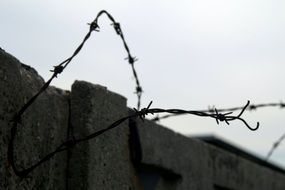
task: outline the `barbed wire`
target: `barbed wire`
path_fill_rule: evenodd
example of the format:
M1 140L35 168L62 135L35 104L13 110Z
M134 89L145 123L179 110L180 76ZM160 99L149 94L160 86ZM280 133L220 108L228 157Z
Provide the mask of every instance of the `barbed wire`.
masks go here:
M12 167L16 174L18 173L21 175L18 171L15 165L14 158L14 141L17 131L18 124L20 124L22 116L25 112L35 101L38 97L40 95L45 91L53 80L55 78L64 71L64 70L70 63L73 59L81 50L85 43L90 37L92 32L95 31L99 32L98 20L101 15L106 14L111 21L115 31L119 35L122 40L123 44L128 56L127 57L129 64L131 64L132 71L136 81L136 89L135 94L136 92L138 100L137 103L137 109L140 109L141 100L141 96L143 91L139 81L137 73L134 66L135 61L137 61L137 58L132 56L130 52L129 48L126 42L122 31L119 23L115 21L111 14L104 10L101 10L97 15L95 19L88 25L90 25L88 33L85 36L83 40L71 56L56 66L54 66L54 69L49 71L53 72L52 76L50 77L48 81L44 83L44 84L37 93L28 100L19 110L15 115L12 120L11 135L10 140L8 146L8 159L9 163ZM55 153L63 151L61 145L56 149ZM49 153L43 160L48 159L54 155ZM37 167L36 165L33 167Z
M70 138L61 144L52 152L48 154L43 158L39 161L33 165L25 169L19 170L14 163L14 159L10 161L13 169L16 175L23 178L28 176L27 175L42 164L49 160L57 154L64 151L69 150L79 143L83 142L88 141L97 137L118 126L125 121L134 118L139 118L144 121L146 115L150 114L161 113L183 113L197 116L204 117L214 118L219 125L219 122L224 122L229 125L231 121L237 120L241 121L249 130L254 131L259 128L259 121L254 128L249 126L247 122L241 117L245 110L248 106L250 102L248 101L247 103L238 115L234 116L232 112L226 113L219 113L216 109L214 113L208 113L197 111L177 109L168 109L154 108L150 108L152 102L145 108L139 110L134 107L134 114L129 115L122 118L114 122L107 127L101 130L95 132L85 137L76 139L74 136Z
M110 130L118 126L125 121L130 119L139 117L144 121L146 115L151 114L160 113L183 114L188 114L197 116L202 117L207 117L215 119L217 123L221 122L225 122L229 125L231 121L237 120L241 121L248 129L254 131L259 128L259 122L254 128L249 126L247 122L241 117L244 112L248 107L250 103L248 100L247 104L243 107L242 106L240 113L235 116L231 114L234 112L222 113L216 109L210 113L202 111L196 111L177 109L172 109L150 108L152 101L146 108L140 109L142 90L136 71L134 67L134 63L137 59L131 55L128 45L127 45L122 31L119 24L114 19L106 10L101 10L97 15L94 21L89 24L90 26L89 31L86 35L81 43L76 49L72 55L72 56L62 62L58 65L52 70L53 74L49 80L43 85L37 93L33 96L21 107L12 120L11 135L10 140L8 144L8 160L9 164L12 168L15 174L20 177L25 177L35 169L55 156L57 154L69 150L79 143L90 140L101 135ZM133 74L136 80L136 92L138 99L137 108L134 108L134 114L129 115L122 118L116 121L104 129L100 130L89 135L85 137L76 139L72 133L72 127L70 121L70 117L68 124L68 136L67 140L54 149L54 151L46 155L42 159L26 168L22 167L17 167L14 156L14 145L15 137L17 133L18 124L20 124L22 116L29 107L35 102L39 95L43 93L48 87L54 78L61 74L73 59L81 50L85 43L89 38L93 31L99 31L98 19L102 14L106 14L108 18L112 21L112 24L116 32L121 38L123 42L125 50L127 51L128 56L127 58L132 68Z
M125 40L124 35L121 29L120 23L116 22L112 15L107 12L108 11L102 10L104 11L100 11L95 19L90 25L90 26L94 25L95 28L98 28L98 24L97 23L98 19L101 15L105 13L112 22L112 24L111 24L114 28L116 32L120 37L121 38L125 49L128 55L125 59L125 60L129 60L128 61L131 66L132 70L136 83L136 89L135 94L137 94L137 100L138 98L137 104L137 108L140 109L141 101L141 96L143 91L138 78L137 73L135 69L134 64L138 59L135 57L131 55L129 48Z
M280 103L271 103L255 104L251 104L245 109L250 111L257 110L258 108L273 107L280 107L280 109L281 109L285 108L285 104L281 101ZM242 109L245 107L237 107L221 109L217 109L213 106L214 107L209 107L208 110L198 110L201 112L205 112L212 113L216 111L221 112L237 111ZM271 157L273 153L285 138L285 132L277 141L273 143L271 148L267 154L267 155L265 158L266 161L268 161L270 157ZM151 120L157 122L163 119L171 118L172 117L185 115L185 113L175 113L173 114L169 114L162 116L157 115L157 116L149 120Z
M281 102L279 103L271 103L255 104L251 104L245 109L250 111L257 110L258 108L273 107L280 107L281 109L285 108L285 103ZM221 109L217 109L213 106L214 107L210 107L206 110L198 110L201 112L206 112L210 113L215 112L216 109L219 112L232 112L241 110L245 107L237 107ZM169 118L179 116L186 115L183 113L175 113L173 114L169 114L162 116L157 115L157 116L149 120L156 121L160 121L160 120Z
M285 133L275 142L274 142L272 146L267 155L265 160L268 161L271 156L273 153L285 138Z

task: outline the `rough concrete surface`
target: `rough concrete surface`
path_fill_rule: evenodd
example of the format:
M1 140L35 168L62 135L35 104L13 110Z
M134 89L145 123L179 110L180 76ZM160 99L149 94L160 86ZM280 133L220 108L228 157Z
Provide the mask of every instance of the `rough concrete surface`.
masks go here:
M212 171L207 158L209 154L207 147L204 143L196 142L198 141L183 136L161 126L149 121L142 122L137 119L138 125L138 131L141 144L142 154L142 164L145 164L160 168L163 168L175 174L181 175L181 179L173 180L173 189L212 189L211 185L210 178L205 175L211 175ZM164 184L169 180L162 177L157 185L157 189L164 189Z
M73 149L70 160L72 164L70 164L70 189L94 190L97 189L129 189L127 190L135 189L135 179L134 170L131 163L128 141L129 135L128 122L124 122L118 127L96 138L78 145ZM75 138L83 137L94 132L105 128L115 121L127 115L126 99L123 97L109 91L104 87L81 81L77 81L72 85L71 98L71 121L73 128Z
M7 161L7 149L10 137L11 120L20 107L32 97L45 82L33 68L23 64L0 48L0 189L18 190L43 190L67 190L123 189L132 190L141 189L172 190L176 189L191 190L285 190L285 176L282 169L278 171L271 168L262 166L241 156L208 144L202 141L181 135L150 121L137 119L124 122L117 127L91 140L76 145L73 149L59 154L33 171L28 178L21 179L14 174ZM68 134L78 139L105 128L117 120L129 114L125 98L108 90L104 87L81 81L77 81L73 84L71 93L50 86L24 114L15 140L15 158L18 168L27 167L36 162L68 138Z
M210 145L208 149L210 152L209 156L209 160L211 160L211 166L213 169L212 180L214 184L232 189L257 190L266 190L270 189L274 190L285 189L285 176L281 173L268 168L263 166L261 166L246 159L244 159L237 155L229 153L223 150Z
M0 185L0 189L60 189L65 189L65 161L66 157L65 154L58 155L49 162L44 164L31 173L30 178L21 179L14 174L8 165L7 154L7 150L10 134L11 123L9 122L15 114L26 101L37 92L44 82L34 69L21 63L15 58L0 48L0 127ZM22 119L22 124L18 126L18 133L15 142L15 156L16 164L19 168L28 166L37 161L51 151L61 142L66 139L66 135L68 116L68 94L64 91L57 89L53 87L49 87L27 111Z
M149 121L142 122L137 120L139 138L141 143L142 157L141 164L151 165L155 167L167 169L175 174L181 174L181 180L174 180L172 184L172 189L189 189L194 190L213 189L227 189L234 190L238 189L245 190L280 190L285 189L285 175L262 166L258 165L239 156L213 146L204 143L204 142L177 134L170 130ZM155 189L165 189L164 184L170 180L161 177Z

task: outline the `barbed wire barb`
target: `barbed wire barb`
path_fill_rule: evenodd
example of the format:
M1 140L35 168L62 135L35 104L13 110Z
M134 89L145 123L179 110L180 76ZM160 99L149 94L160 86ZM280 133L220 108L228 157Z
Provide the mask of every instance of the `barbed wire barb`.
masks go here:
M268 161L270 157L271 157L273 153L285 138L285 133L275 142L274 142L265 159L267 161Z
M243 111L247 110L251 111L256 110L260 108L273 107L280 107L280 109L281 109L285 108L285 105L281 100L280 103L271 103L255 104L251 104ZM236 107L220 109L217 109L214 107L210 107L209 105L208 109L204 110L198 110L202 112L206 112L210 113L215 112L216 109L218 112L229 112L238 111L244 109L244 107ZM150 120L154 121L158 121L169 118L174 117L180 116L186 114L181 113L177 113L179 114L167 114L163 116L160 116L158 115Z
M226 113L222 113L222 111L217 109L213 112L203 111L199 111L176 109L172 109L150 108L152 101L148 104L149 105L145 108L140 109L142 92L143 92L142 88L140 84L138 76L134 66L135 61L137 61L137 58L131 55L129 48L126 42L122 31L119 23L106 11L102 9L97 15L94 21L88 24L90 25L88 33L85 36L83 40L70 57L65 60L51 70L53 73L49 80L45 83L35 95L31 97L27 103L25 103L15 115L12 121L11 133L10 140L8 144L8 153L7 151L9 165L11 166L13 170L16 175L23 178L26 177L35 169L52 158L54 156L59 153L69 150L75 146L79 143L90 140L101 135L110 130L116 127L120 126L120 124L129 119L136 118L140 118L143 122L147 114L169 113L172 114L188 114L197 116L202 117L207 117L215 119L217 123L221 122L225 122L229 125L233 120L239 120L243 122L248 128L248 129L253 131L258 129L259 125L258 121L255 128L250 127L245 120L241 117L245 110L249 104L249 100L244 107L241 108L241 112L236 116L232 115L231 116L232 112ZM130 115L121 118L105 128L89 135L85 137L78 139L72 135L72 138L68 138L65 142L61 143L55 150L45 156L37 162L33 164L26 168L20 166L16 166L14 155L14 142L17 132L18 125L21 121L22 116L25 112L36 100L38 96L46 90L54 78L55 78L64 71L64 70L70 63L73 59L81 50L93 31L99 31L98 18L105 13L111 21L116 33L120 36L123 42L126 51L128 55L127 59L130 65L131 65L132 71L136 81L136 92L138 100L137 104L137 108L134 108L134 113ZM284 103L280 106L284 107Z
M178 109L168 109L154 108L150 108L151 104L152 106L152 100L147 107L140 110L138 110L134 108L135 113L131 115L122 118L116 121L104 129L100 130L85 137L80 139L76 139L75 137L64 142L60 145L52 152L48 154L41 160L35 164L28 168L20 170L13 165L12 166L15 173L17 175L20 177L25 177L30 173L36 168L45 162L49 160L55 155L59 153L70 149L74 147L79 143L90 140L101 135L110 130L114 128L119 126L120 124L129 119L138 117L144 120L144 119L147 114L162 113L186 113L192 115L203 117L209 117L219 121L222 122L224 121L229 123L229 121L240 120L244 122L249 129L253 131L258 129L259 125L258 123L256 128L252 128L246 123L244 119L241 118L243 111L237 116L233 116L229 113L225 114L215 113L211 114L203 112L197 111L186 110ZM14 162L14 158L12 157L12 161ZM244 109L245 109L248 104L247 104Z
M104 13L106 14L113 24L115 31L121 38L123 42L125 49L127 52L129 60L134 76L136 80L136 90L138 101L137 107L140 108L140 105L142 90L136 71L134 67L134 63L137 59L130 54L130 51L126 42L119 24L114 19L106 10L101 10L97 15L93 22L89 23L89 30L78 47L75 50L71 56L56 66L54 66L53 70L49 70L53 73L49 80L46 82L44 84L36 94L29 99L27 103L25 103L15 115L12 121L10 140L8 144L8 159L9 165L11 165L16 175L21 176L26 176L26 172L27 173L38 165L36 164L27 169L19 170L16 166L14 160L14 140L17 132L17 128L22 116L27 109L35 102L39 95L41 95L48 87L53 80L53 79L58 77L70 63L73 59L81 50L86 42L90 37L93 31L99 32L100 26L99 28L98 21L99 17ZM57 153L63 151L60 147L54 152L47 155L43 160L45 160L50 157ZM37 163L40 164L41 162ZM66 145L61 145L64 146Z

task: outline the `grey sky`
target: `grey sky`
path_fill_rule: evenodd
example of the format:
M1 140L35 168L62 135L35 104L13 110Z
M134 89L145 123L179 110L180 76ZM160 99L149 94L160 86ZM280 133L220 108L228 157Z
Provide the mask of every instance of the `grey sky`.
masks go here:
M139 58L136 67L144 90L143 99L143 106L154 100L153 107L193 109L203 109L213 105L222 108L244 105L248 99L253 103L277 102L281 100L285 101L284 95L285 91L283 87L285 64L285 1L279 0L204 0L152 1L148 0L140 1L103 1L87 0L75 1L65 0L59 1L51 0L46 3L34 0L19 1L1 1L0 21L1 25L0 36L0 47L36 69L46 80L50 75L49 70L61 61L70 56L88 30L86 23L91 22L102 8L108 10L121 25L132 53ZM106 17L100 17L99 24L101 28L101 33L94 33L82 51L53 85L63 88L68 89L75 79L85 80L106 86L111 90L119 93L128 98L128 105L133 108L136 104L136 97L133 93L135 85L129 65L124 59L126 55L120 40L111 27ZM192 116L179 117L162 121L161 123L180 133L189 134L214 133L239 145L261 156L265 156L272 144L285 130L285 110L267 108L252 112L245 112L245 118L254 126L256 121L260 121L262 127L256 132L252 132L236 121L229 126L224 124L217 126L214 120L197 118ZM273 155L272 160L284 166L285 162L285 145L281 145Z

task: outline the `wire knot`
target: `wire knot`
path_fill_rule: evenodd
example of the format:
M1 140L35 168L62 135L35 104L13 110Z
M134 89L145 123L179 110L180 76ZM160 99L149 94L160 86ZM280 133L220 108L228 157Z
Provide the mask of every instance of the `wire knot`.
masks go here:
M142 109L139 111L135 108L133 108L135 111L138 117L140 117L141 120L144 121L146 115L148 115L148 113L154 114L149 110L149 109L152 103L152 100L147 107Z
M129 64L133 65L134 63L135 62L139 60L135 57L133 57L130 55L126 58L124 59L127 60L128 60Z
M49 71L53 72L55 77L57 77L57 75L61 73L64 69L64 67L60 65L56 66L54 66L54 69Z
M249 106L249 110L256 110L258 108L256 106L252 104L252 105Z
M229 126L229 123L227 119L227 115L229 115L233 113L234 112L230 112L223 114L218 113L217 109L215 107L215 118L218 125L220 120L221 122L225 121Z
M136 92L134 93L138 94L141 94L143 91L141 86L137 86L136 88Z
M98 24L97 25L97 21L93 21L93 22L87 24L90 26L90 29L88 30L93 31L99 32L100 30L99 31L100 28Z

